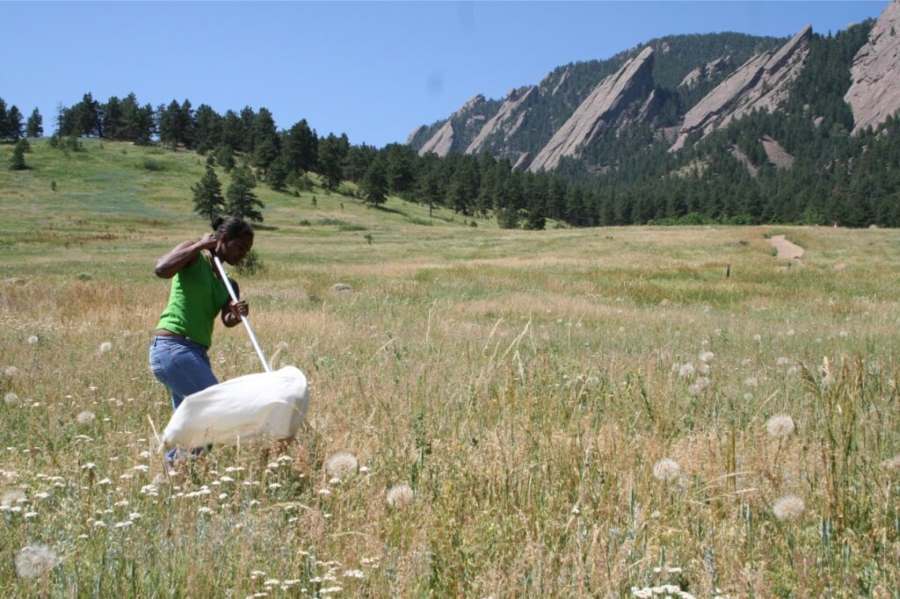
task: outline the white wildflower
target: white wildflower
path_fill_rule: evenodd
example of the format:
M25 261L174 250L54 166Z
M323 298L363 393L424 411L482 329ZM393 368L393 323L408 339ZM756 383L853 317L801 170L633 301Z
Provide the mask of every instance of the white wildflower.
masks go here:
M129 520L127 521L122 521L115 524L114 527L118 529L130 527L133 523Z
M705 377L699 377L694 383L689 386L688 391L692 396L696 396L703 392L710 384L710 380Z
M365 574L361 570L355 569L351 569L349 570L345 570L342 575L345 578L354 578L361 579L365 578Z
M760 334L757 334L753 335L753 340L756 342L761 342L762 340L762 338Z
M679 367L679 377L684 378L688 378L694 375L695 371L693 364L689 362L684 364Z
M358 459L351 453L342 451L333 454L325 461L325 470L329 477L336 478L342 478L356 473L358 469Z
M76 416L76 420L78 424L83 425L87 425L92 424L95 420L95 414L90 411L82 411Z
M106 528L106 526L105 522L99 520L94 522L92 526L95 528Z
M110 479L108 478L104 478L97 482L98 487L99 486L108 486L112 484Z
M94 470L96 467L96 463L95 465L93 462L89 462L82 465L81 469L84 470Z
M402 508L412 503L414 499L414 493L410 486L405 483L401 483L391 487L386 494L386 501L389 506L395 508Z
M102 354L110 352L112 349L112 343L108 341L105 341L100 344L98 352Z
M660 481L675 481L680 475L681 469L678 463L669 458L665 458L656 462L653 468L653 476Z
M39 339L37 335L32 335L28 337L27 342L28 344L33 345L37 344L39 341Z
M214 513L212 509L208 507L201 507L198 509L198 513L202 515L206 515Z
M24 514L24 519L29 520L36 518L38 515L38 513L33 511L29 511Z
M133 521L135 521L141 518L141 514L137 512L131 512L129 515L129 519Z
M790 415L777 415L769 418L766 424L766 428L769 435L773 437L780 438L789 436L795 431L795 424Z
M14 392L9 392L4 395L4 401L5 405L11 407L17 405L19 402L19 397Z
M900 469L900 453L891 458L886 460L881 463L883 467L889 470L896 470Z
M773 507L773 512L778 520L787 520L794 519L802 515L805 508L804 502L801 498L794 495L787 495L777 500Z
M4 492L0 497L0 505L5 506L11 506L17 503L24 503L27 499L26 494L24 490L17 488L13 489L10 489Z
M44 545L29 545L20 550L15 559L15 567L17 575L21 578L33 578L41 576L48 572L57 566L61 560L53 550Z

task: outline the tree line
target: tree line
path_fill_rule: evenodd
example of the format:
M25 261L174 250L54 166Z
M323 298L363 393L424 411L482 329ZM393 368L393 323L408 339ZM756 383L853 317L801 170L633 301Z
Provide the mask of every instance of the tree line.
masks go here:
M839 35L814 38L805 76L798 80L790 103L777 113L756 112L675 154L667 153L668 145L652 127L638 125L608 134L586 149L583 160L564 159L555 172L534 174L513 169L510 161L485 155L420 155L410 146L392 143L382 148L351 144L346 134L321 136L304 119L280 130L268 108L229 110L222 115L204 103L195 109L189 99L156 106L140 103L134 94L98 103L89 92L73 107L59 106L55 138L87 136L193 150L210 157L207 172L194 189L197 210L210 217L214 212L244 210L248 217L261 219L261 205L251 191L259 180L278 191L297 192L310 189L309 171L318 173L326 189L337 190L345 180L356 184L341 191L355 194L372 206L381 205L390 194L431 207L444 207L466 216L495 217L501 227L543 229L549 220L574 226L704 223L754 224L763 222L900 226L900 138L897 119L890 119L879 130L849 135L848 111L842 99L849 83L848 64L865 38L863 27ZM759 140L768 135L779 141L795 159L792 168L782 170L770 164ZM232 196L222 194L212 165L219 165L242 183ZM23 127L10 124L9 114L22 116L0 102L10 140ZM740 149L752 169L736 155ZM827 82L827 88L814 86L816 81Z

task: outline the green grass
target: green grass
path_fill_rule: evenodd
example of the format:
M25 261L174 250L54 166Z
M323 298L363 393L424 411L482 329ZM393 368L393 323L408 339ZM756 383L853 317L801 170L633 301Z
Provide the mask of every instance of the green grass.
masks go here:
M160 429L171 415L166 392L147 370L147 343L166 298L169 283L152 276L154 261L181 240L201 237L205 223L190 213L190 186L202 176L205 159L193 154L86 140L85 151L65 154L37 141L26 172L0 171L0 394L16 394L17 405L0 404L0 495L20 488L27 496L19 511L0 511L1 596L246 596L269 589L270 595L305 596L339 585L344 596L630 596L632 589L670 582L699 597L724 593L731 597L890 596L898 587L898 433L896 380L900 380L900 248L896 231L782 227L716 227L502 230L485 218L473 229L462 216L391 198L383 211L317 186L299 197L257 188L267 208L254 245L267 269L254 277L237 277L251 306L254 327L269 356L283 342L282 362L300 366L313 384L309 426L280 461L254 447L219 447L174 479L164 477L150 422ZM209 357L220 380L260 370L243 330L217 327ZM12 559L29 542L51 545L64 561L43 578L21 580ZM338 450L351 450L368 470L334 485L321 463ZM807 248L801 264L788 266L772 257L766 235L774 231ZM796 520L778 520L772 506L786 494L801 497L806 508ZM402 510L386 505L385 492L397 482L411 485L416 499ZM797 430L783 439L768 435L766 421L777 413L791 415ZM654 478L653 467L663 457L677 461L681 474L668 482ZM87 409L97 418L81 425L75 417ZM705 375L699 353L713 352ZM335 283L350 284L352 292L334 292ZM691 362L694 375L678 375Z

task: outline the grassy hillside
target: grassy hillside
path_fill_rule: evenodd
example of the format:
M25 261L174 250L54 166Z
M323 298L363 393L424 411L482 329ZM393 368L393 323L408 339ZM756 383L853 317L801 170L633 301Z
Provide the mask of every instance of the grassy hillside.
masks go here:
M271 596L645 596L643 589L668 583L696 596L889 596L898 586L898 419L900 252L896 231L819 228L722 227L566 229L537 232L498 230L487 220L474 228L445 211L427 225L427 209L392 198L383 211L319 189L298 197L257 189L268 207L255 244L267 270L239 279L264 350L305 371L313 386L308 428L284 454L221 447L172 478L164 475L151 424L162 429L171 412L165 391L147 370L147 341L166 298L167 282L152 277L154 260L176 243L205 233L203 221L190 213L190 187L202 174L203 157L120 144L87 142L85 152L65 155L39 142L29 156L30 172L0 171L0 514L0 596L244 596L266 592ZM260 370L243 330L217 327L209 357L220 380ZM48 573L28 580L17 576L14 558L24 545L49 545L63 561ZM336 482L322 463L340 450L354 453L363 469ZM807 250L802 261L777 261L766 237L781 233ZM387 489L405 482L414 492L408 505L387 504Z

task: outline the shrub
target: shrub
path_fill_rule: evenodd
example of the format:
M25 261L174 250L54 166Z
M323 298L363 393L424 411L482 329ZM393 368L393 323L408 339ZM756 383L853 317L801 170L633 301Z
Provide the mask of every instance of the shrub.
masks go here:
M144 169L152 172L156 172L165 170L165 166L160 162L156 160L149 158L144 158L142 165Z
M254 249L251 249L246 255L243 260L236 265L236 269L239 274L250 276L266 271L266 267L262 260Z

